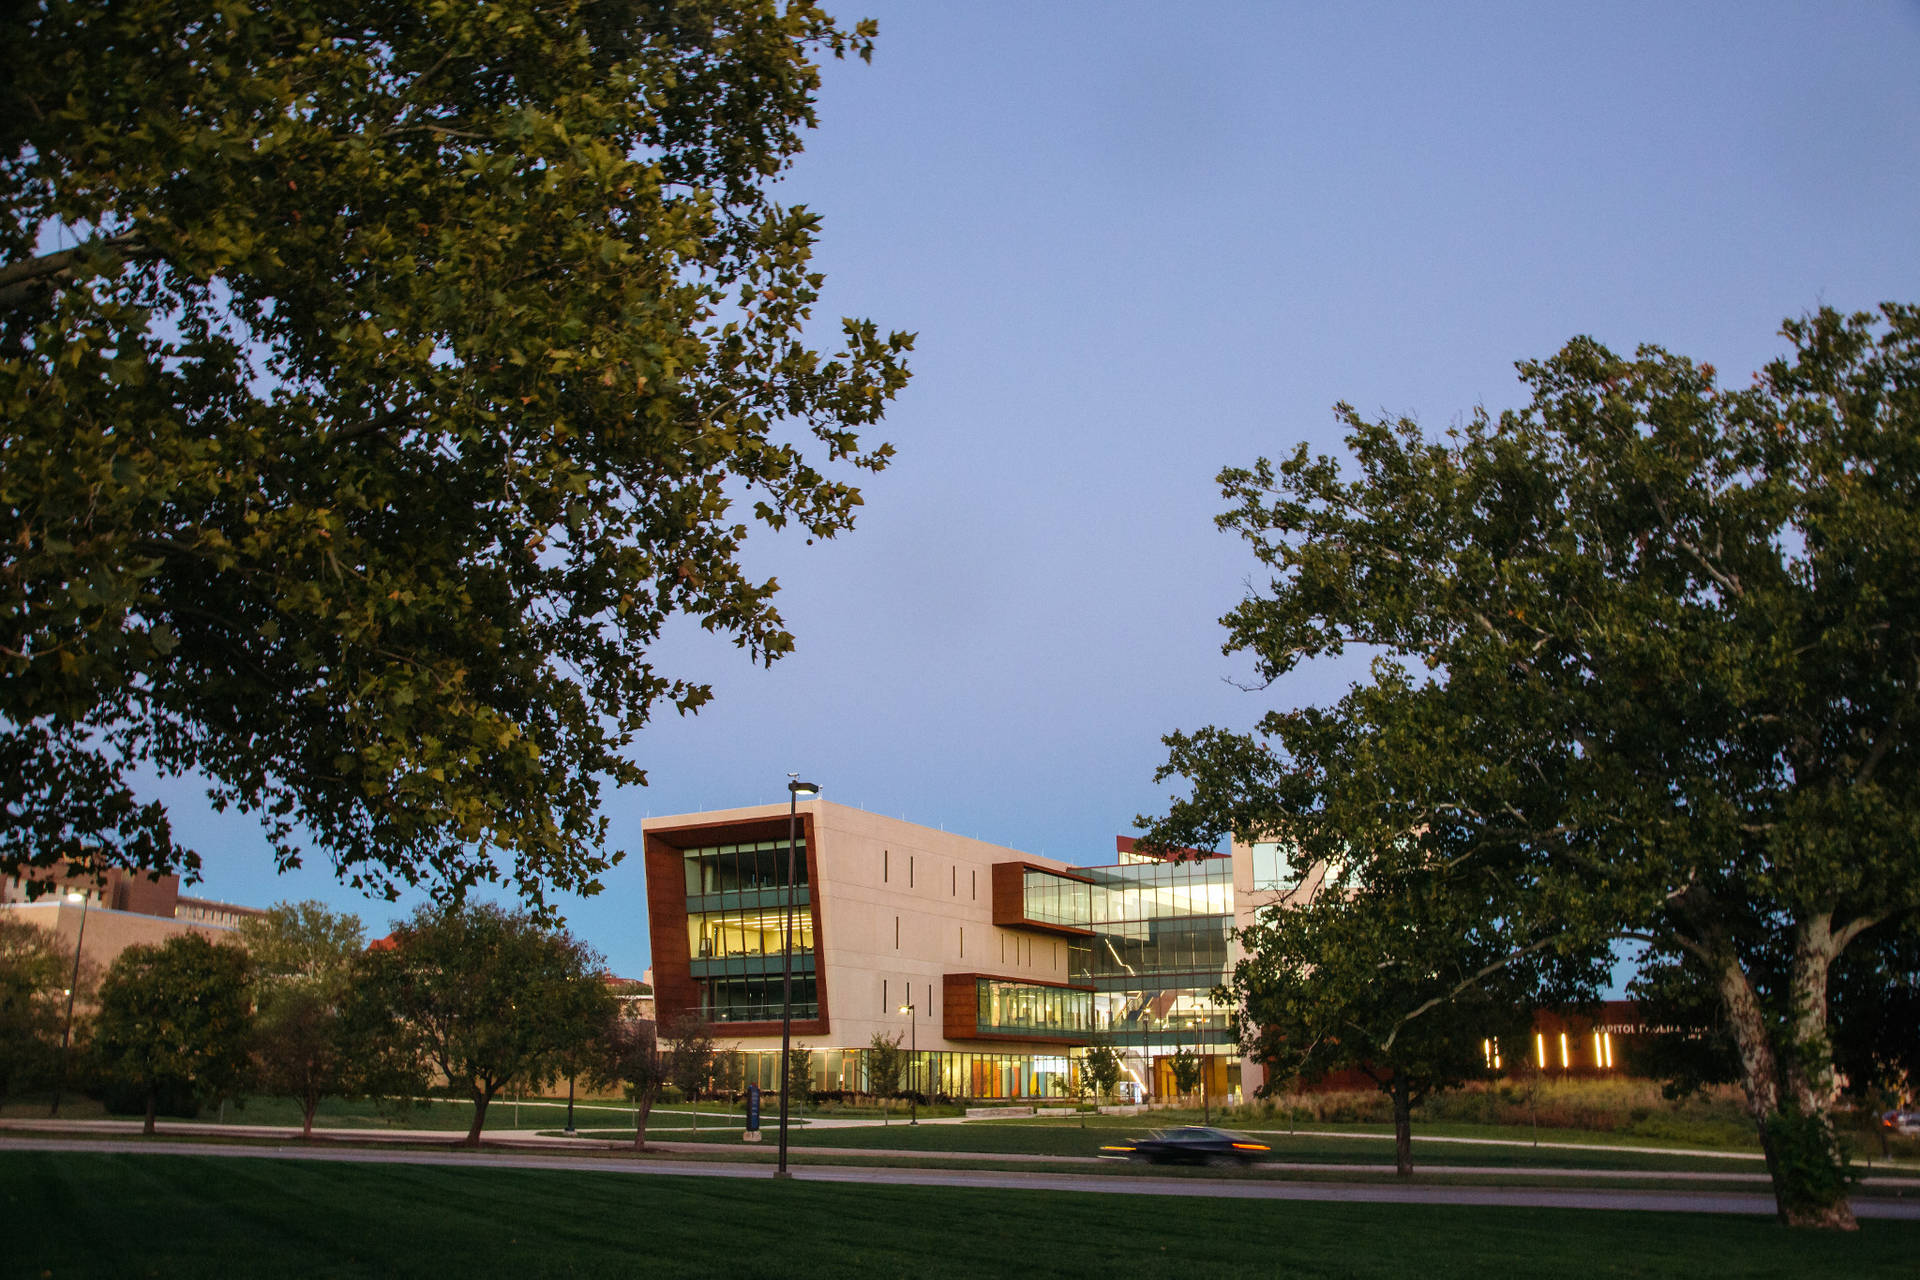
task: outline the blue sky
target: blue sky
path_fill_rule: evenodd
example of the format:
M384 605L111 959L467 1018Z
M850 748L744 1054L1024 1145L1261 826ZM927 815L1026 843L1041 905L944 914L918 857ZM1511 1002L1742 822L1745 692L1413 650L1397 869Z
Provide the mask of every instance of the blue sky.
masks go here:
M663 669L712 681L718 697L699 717L658 721L637 744L652 785L611 799L614 843L636 850L595 899L563 902L573 928L627 975L649 964L638 832L643 815L782 800L789 769L821 783L829 799L1081 863L1111 861L1114 836L1168 799L1152 778L1164 732L1214 723L1244 728L1266 707L1337 698L1343 673L1320 670L1258 695L1240 691L1217 624L1256 566L1215 527L1218 469L1308 442L1336 448L1330 405L1410 414L1433 426L1519 398L1512 366L1585 333L1623 350L1648 341L1714 364L1734 383L1781 350L1778 321L1824 303L1847 310L1920 297L1920 3L1449 4L830 3L841 18L878 17L882 35L873 64L829 64L809 148L778 192L823 214L824 321L855 314L919 333L914 380L883 426L900 459L870 483L859 528L835 544L768 535L748 551L750 569L777 577L799 652L765 671L693 627L675 629L657 653ZM397 908L360 899L317 866L277 879L251 821L185 800L175 821L206 858L202 894L250 903L319 896L383 929Z

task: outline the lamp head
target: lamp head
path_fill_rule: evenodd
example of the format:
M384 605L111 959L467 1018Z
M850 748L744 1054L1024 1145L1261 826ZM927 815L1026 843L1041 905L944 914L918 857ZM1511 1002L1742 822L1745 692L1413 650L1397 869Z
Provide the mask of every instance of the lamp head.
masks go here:
M68 902L78 904L85 901L87 895L81 891L77 890L70 890L66 892L65 897Z
M789 782L788 789L796 798L803 797L810 798L819 795L820 787L816 784L797 780Z
M897 1011L904 1014L913 1012L915 1006L910 1003L906 1004L902 1004Z

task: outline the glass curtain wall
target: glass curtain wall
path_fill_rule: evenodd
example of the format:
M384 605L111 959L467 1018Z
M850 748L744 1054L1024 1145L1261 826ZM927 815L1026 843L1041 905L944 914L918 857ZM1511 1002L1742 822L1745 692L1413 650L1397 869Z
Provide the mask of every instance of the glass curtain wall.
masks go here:
M714 976L701 980L701 1015L704 1020L715 1023L758 1022L779 1022L783 1014L783 976L776 965L774 973L745 976ZM796 1021L818 1018L817 986L814 974L795 972L792 977L792 1016Z
M1020 1036L1054 1036L1082 1040L1093 1023L1093 992L979 977L975 983L977 1029L983 1033L997 1032Z
M696 959L743 956L781 956L785 921L785 910L763 908L750 911L721 912L688 914L688 935L690 955ZM812 912L796 909L792 917L793 943L796 954L813 951Z
M1186 1044L1207 1053L1237 1050L1231 1011L1212 1002L1211 990L1229 978L1229 932L1232 926L1232 867L1229 859L1204 859L1185 862L1137 863L1089 869L1095 881L1091 898L1094 938L1070 946L1070 981L1094 985L1094 1029L1112 1037L1117 1044L1147 1051Z
M998 1100L1003 1099L1066 1100L1075 1096L1077 1064L1064 1055L926 1051L909 1055L909 1067L902 1073L898 1088L931 1097ZM809 1053L812 1089L866 1093L869 1084L864 1049L815 1050L800 1046L793 1051ZM779 1073L779 1053L775 1050L742 1053L744 1075L742 1084L758 1083L763 1090L774 1090Z
M1023 875L1023 912L1028 920L1083 929L1089 927L1092 914L1092 896L1093 886L1084 882L1028 868Z
M785 887L788 857L788 841L784 840L731 844L683 850L688 899L718 894L731 896L748 895ZM795 886L807 884L806 843L803 837L794 845Z
M699 985L701 1016L714 1023L778 1022L785 1007L782 998L785 927L789 893L792 899L793 1017L804 1020L818 1017L810 889L806 882L805 841L796 842L793 853L795 884L787 888L789 845L784 839L689 848L682 853L687 885L688 939L691 975Z

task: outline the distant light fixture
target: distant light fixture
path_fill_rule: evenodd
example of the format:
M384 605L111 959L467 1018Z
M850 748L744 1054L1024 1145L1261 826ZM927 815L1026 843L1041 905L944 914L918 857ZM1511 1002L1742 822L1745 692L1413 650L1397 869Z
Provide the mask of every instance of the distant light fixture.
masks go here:
M816 784L809 782L795 780L789 782L788 789L796 799L801 796L812 797L817 797L821 788Z

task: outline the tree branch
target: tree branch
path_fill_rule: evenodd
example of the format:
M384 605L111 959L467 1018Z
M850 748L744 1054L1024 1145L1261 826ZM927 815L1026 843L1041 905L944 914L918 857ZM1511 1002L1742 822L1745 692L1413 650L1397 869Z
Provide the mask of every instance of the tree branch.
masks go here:
M1508 965L1551 945L1566 935L1556 934L1538 940L1487 965L1458 983L1444 994L1429 999L1398 1020L1395 1026L1382 1043L1382 1052L1390 1050L1401 1029L1423 1014L1450 1001Z
M116 254L124 261L151 252L144 247L139 232L130 231L117 235L93 239L75 247L0 267L0 309L12 310L24 305L37 291L51 287L71 271L86 256L104 251Z

